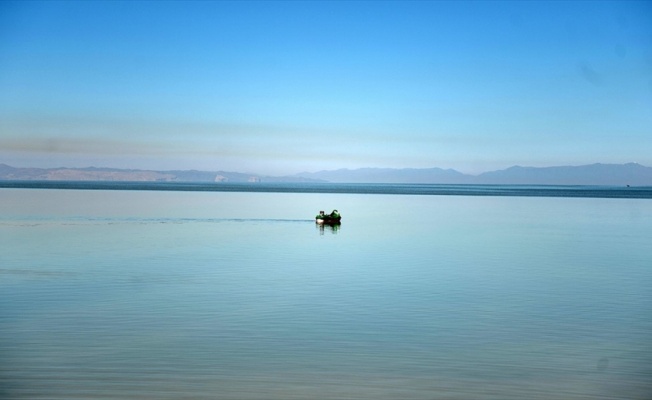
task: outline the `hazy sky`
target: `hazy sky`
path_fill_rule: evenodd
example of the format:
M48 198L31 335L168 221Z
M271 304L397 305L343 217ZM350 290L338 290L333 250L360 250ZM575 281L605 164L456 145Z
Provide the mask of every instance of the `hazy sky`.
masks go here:
M638 162L652 167L652 2L425 2L297 2L87 2L0 2L0 161L14 166L67 167L99 166L129 168L225 170L277 174L326 169L368 167L444 167L472 173L518 165L539 166Z

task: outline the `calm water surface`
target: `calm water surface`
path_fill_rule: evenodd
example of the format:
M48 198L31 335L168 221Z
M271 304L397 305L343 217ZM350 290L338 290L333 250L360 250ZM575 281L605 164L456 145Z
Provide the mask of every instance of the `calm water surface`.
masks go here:
M223 399L651 399L652 388L652 199L619 199L384 195L368 194L108 191L16 189L0 189L0 399L167 399L190 398ZM338 208L344 217L339 229L317 227L312 219L319 210L328 211Z

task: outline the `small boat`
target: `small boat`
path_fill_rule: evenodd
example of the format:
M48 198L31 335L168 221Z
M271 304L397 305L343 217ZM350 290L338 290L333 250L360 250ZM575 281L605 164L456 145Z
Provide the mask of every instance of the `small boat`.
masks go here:
M341 220L341 216L337 210L333 210L330 214L325 214L324 210L322 211L317 215L315 219L317 224L339 224Z

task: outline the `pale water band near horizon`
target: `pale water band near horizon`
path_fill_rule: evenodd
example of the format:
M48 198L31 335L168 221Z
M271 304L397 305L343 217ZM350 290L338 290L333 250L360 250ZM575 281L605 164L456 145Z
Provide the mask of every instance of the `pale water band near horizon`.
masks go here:
M482 185L460 184L370 184L348 183L291 183L281 182L267 183L263 182L251 183L239 182L235 183L173 182L140 182L84 181L0 181L0 188L29 189L105 190L186 191L213 192L267 192L272 193L379 194L414 195L498 196L541 197L556 197L652 199L652 186L598 186L576 185Z

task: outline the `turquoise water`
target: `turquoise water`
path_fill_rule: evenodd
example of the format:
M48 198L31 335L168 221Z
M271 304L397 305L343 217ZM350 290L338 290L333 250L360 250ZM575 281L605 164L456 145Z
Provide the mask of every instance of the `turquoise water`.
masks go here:
M561 185L498 185L448 184L368 184L346 183L312 183L262 182L253 183L176 182L155 182L151 181L139 182L102 181L0 181L0 188L62 189L85 190L118 190L163 191L244 192L350 194L382 194L484 196L558 197L603 198L623 198L652 199L652 186L583 186Z
M273 193L25 189L0 189L0 398L7 399L181 399L650 399L652 389L652 201L644 199L388 195L378 194ZM335 207L344 215L340 228L318 227L312 219L319 210L331 211Z

